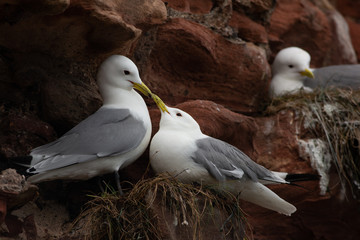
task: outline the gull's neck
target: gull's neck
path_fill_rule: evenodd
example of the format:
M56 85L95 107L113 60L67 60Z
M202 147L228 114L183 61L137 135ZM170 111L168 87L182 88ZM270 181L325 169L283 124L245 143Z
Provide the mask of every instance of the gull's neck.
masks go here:
M147 106L143 98L134 89L128 90L117 88L109 88L106 92L106 94L102 94L103 98L103 104L102 108L128 109L133 116L135 118L143 121L148 131L151 131L151 122Z
M285 87L286 85L286 88L295 88L302 87L304 83L304 79L300 74L296 73L292 73L290 74L279 74L275 76L276 81Z
M103 100L103 105L104 107L113 108L131 108L135 110L136 110L137 106L146 107L146 105L142 97L134 90L133 89L129 90L118 88L111 87L107 87L102 89L101 93Z
M274 77L270 85L270 96L272 97L279 96L284 94L298 91L300 89L304 86L303 82L304 82L303 78L298 76L294 76L293 74L279 74L275 76Z
M179 126L179 124L174 123L172 117L166 113L162 112L162 114L160 122L160 130L165 131L169 131L182 132L182 133L192 137L192 138L197 139L205 137L200 128L200 126L194 126L190 128L186 127Z

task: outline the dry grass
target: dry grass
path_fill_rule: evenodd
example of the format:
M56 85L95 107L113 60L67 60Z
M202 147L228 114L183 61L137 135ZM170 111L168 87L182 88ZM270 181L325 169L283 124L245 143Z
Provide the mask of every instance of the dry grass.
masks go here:
M167 228L175 228L174 220L181 229L182 233L187 232L187 237L194 239L205 239L203 236L206 227L210 225L218 227L218 233L222 234L224 240L228 237L232 239L248 239L247 234L249 227L246 222L244 215L240 208L238 199L230 193L222 192L217 192L213 189L181 183L168 175L161 175L156 177L139 181L130 192L122 196L118 196L115 191L105 192L100 196L93 196L93 199L87 204L86 208L74 222L74 226L80 225L83 232L87 233L86 239L160 239L169 238ZM223 219L219 225L219 212L221 212ZM212 219L210 223L208 219Z
M305 125L312 131L315 136L320 138L328 143L330 153L332 157L332 161L338 172L343 186L347 183L350 187L354 197L359 199L360 195L360 153L359 149L360 133L360 91L354 91L342 89L331 89L326 91L320 90L306 94L301 92L296 95L290 95L274 99L266 110L266 114L273 114L285 109L292 109L300 113Z

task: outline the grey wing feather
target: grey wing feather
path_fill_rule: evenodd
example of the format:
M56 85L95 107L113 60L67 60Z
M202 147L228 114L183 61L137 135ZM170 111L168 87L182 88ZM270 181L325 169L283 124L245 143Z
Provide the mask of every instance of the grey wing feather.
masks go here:
M81 122L54 142L36 148L29 154L35 157L31 164L30 172L37 173L95 159L99 157L113 156L130 151L138 146L141 142L146 133L146 129L143 123L133 117L128 109L114 109L100 108L98 111Z
M223 181L229 179L240 179L244 176L249 179L256 181L260 179L271 179L275 182L279 182L278 181L271 171L251 160L245 153L233 146L225 142L211 137L196 140L197 148L192 157L193 161L204 166L208 170L210 174L218 180Z
M313 71L315 76L314 80L310 78L305 78L304 85L311 88L318 88L316 87L324 88L333 86L337 87L357 89L360 88L360 64L353 65L340 65L318 68Z

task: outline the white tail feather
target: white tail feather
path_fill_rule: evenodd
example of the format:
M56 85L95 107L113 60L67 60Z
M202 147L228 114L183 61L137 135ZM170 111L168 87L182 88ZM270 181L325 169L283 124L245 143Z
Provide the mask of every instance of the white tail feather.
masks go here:
M279 197L279 196L262 184L258 182L247 181L241 183L241 191L239 197L244 200L255 204L268 209L279 212L280 213L289 216L296 211L296 207Z

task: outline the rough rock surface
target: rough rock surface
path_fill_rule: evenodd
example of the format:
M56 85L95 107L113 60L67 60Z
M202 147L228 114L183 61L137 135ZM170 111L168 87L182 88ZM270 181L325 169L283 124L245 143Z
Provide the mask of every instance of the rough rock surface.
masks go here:
M5 223L10 230L13 227L12 224L9 224L9 218L6 211L11 211L15 209L19 208L31 201L36 197L38 188L34 185L27 183L24 176L17 173L15 169L7 169L2 171L0 175L0 224Z
M310 52L312 59L312 65L318 67L336 64L357 63L356 58L348 33L337 34L339 30L346 32L347 27L346 22L337 11L327 4L319 4L323 1L315 1L315 2L299 0L294 1L286 0L279 0L271 16L269 32L270 47L275 53L285 47L294 46L298 46ZM316 2L319 6L315 6Z
M343 1L337 0L335 4L338 10L346 19L349 26L349 29L351 38L354 48L356 52L358 61L360 61L360 38L359 34L360 32L360 13L358 10L360 7L360 2L358 1L345 0Z
M202 1L176 0L172 0L168 1L165 2L167 2L167 6L174 9L178 11L191 13L198 14L206 14L210 12L212 7L213 7L213 1L209 0Z
M149 83L154 92L162 93L162 98L169 104L174 104L192 99L209 99L220 103L235 111L248 112L256 111L266 95L267 85L270 73L270 69L266 60L265 50L251 43L239 42L232 42L213 32L202 25L180 18L169 20L166 24L159 26L156 37L157 40L148 59L147 69L143 69L144 81Z
M226 141L238 147L259 163L273 170L296 172L314 172L308 159L301 154L298 141L309 134L301 125L301 119L292 111L284 111L268 116L261 114L267 104L267 90L271 74L269 67L275 54L284 47L299 46L311 52L313 67L345 63L355 63L360 57L359 27L360 19L357 1L271 0L203 0L199 1L181 0L92 1L88 0L36 0L20 1L15 0L0 2L0 162L3 169L8 167L5 158L25 155L33 148L55 139L101 106L101 98L97 90L95 78L98 65L103 59L112 54L128 55L138 65L143 81L168 104L181 108L193 115L205 133ZM350 196L345 197L338 184L335 171L331 176L329 191L324 195L319 195L319 186L317 182L304 183L302 188L280 185L272 187L278 194L295 205L299 210L290 218L260 208L248 203L242 203L252 226L254 239L337 239L341 238L356 239L360 235L358 227L360 221L357 202ZM48 239L52 237L64 237L64 229L69 220L75 218L83 204L88 200L87 193L98 191L94 180L69 184L58 181L39 185L40 199L15 211L0 206L2 213L7 210L0 237L27 239ZM141 178L148 166L148 157L146 152L137 162L120 173L123 179L134 183ZM147 99L153 123L153 134L158 130L159 112L151 101ZM46 224L55 219L63 219L52 228Z
M352 40L352 42L354 46L355 51L357 55L358 62L360 62L360 25L360 17L358 18L359 20L357 21L353 20L349 18L348 17L347 22L349 26L350 35Z
M0 5L1 17L0 28L3 33L0 39L1 53L0 58L2 78L0 84L5 94L1 97L4 102L15 102L20 105L29 105L35 109L36 113L57 127L61 132L78 122L97 109L101 102L94 79L98 64L106 57L115 53L126 55L131 54L138 38L143 30L163 22L166 18L166 8L160 0L148 1L60 1L28 1L23 6L20 1L5 2ZM136 12L128 11L136 7Z

